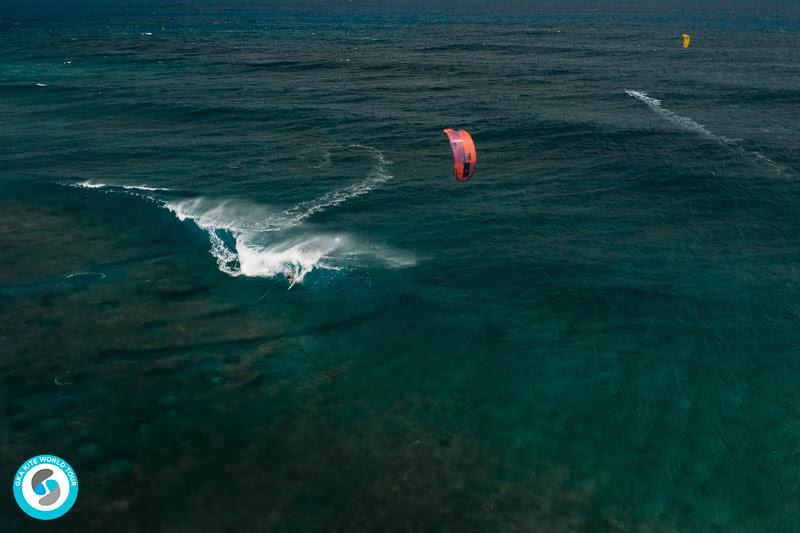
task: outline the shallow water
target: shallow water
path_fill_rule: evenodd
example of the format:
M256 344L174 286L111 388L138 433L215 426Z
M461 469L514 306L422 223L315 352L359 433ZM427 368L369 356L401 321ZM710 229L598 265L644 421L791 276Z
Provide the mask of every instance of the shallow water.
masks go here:
M120 8L109 5L36 11L14 4L0 12L0 247L0 470L9 474L31 455L50 452L69 460L81 479L79 503L53 527L87 530L456 530L460 531L571 530L793 530L798 521L800 286L799 210L800 20L789 2L764 13L749 5L700 3L687 12L647 4L531 7L512 2L452 14L444 5L370 3L325 10L314 4L206 3L168 7L154 1ZM455 183L443 127L471 130L480 154L472 183ZM13 504L10 490L0 506L0 521L18 531L36 527ZM694 36L690 50L678 47L683 30ZM287 292L285 270L300 281Z

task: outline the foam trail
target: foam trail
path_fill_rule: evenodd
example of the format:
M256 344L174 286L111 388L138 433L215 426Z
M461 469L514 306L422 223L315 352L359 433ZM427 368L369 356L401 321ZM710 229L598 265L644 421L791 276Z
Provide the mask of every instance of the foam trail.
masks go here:
M737 145L738 139L732 139L715 134L702 125L688 117L681 116L663 107L661 101L648 95L644 92L625 89L625 93L643 102L653 111L667 120L687 130L695 133L724 145L735 147L741 153L746 154L772 167L775 171L779 173L787 168L776 163L759 152L749 151Z
M663 107L660 100L651 97L643 92L625 89L625 93L645 103L653 111L667 120L685 129L699 134L705 137L724 144L734 144L736 140L727 138L713 133L704 126L696 122L690 118L679 115Z
M391 179L393 176L387 172L387 167L390 163L384 156L382 152L371 147L360 145L349 145L352 147L364 149L372 152L376 159L376 165L370 172L366 179L349 187L327 193L310 202L301 203L284 212L292 225L298 225L314 214L343 203L351 199L367 194L377 186Z

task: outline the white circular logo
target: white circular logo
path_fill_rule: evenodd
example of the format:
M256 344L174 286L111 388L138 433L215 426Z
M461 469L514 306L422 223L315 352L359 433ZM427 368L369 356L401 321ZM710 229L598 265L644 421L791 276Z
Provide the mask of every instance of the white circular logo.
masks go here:
M43 454L32 457L21 465L14 478L13 488L16 501L22 510L34 518L45 520L57 518L68 512L75 502L78 492L78 484L77 475L67 462L56 456Z

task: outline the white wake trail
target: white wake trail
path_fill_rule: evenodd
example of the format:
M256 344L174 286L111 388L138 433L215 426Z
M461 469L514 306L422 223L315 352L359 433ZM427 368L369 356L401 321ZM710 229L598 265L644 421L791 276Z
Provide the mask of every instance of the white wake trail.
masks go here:
M749 155L773 168L778 173L787 169L758 152L746 150L736 143L741 139L732 139L714 133L709 130L703 125L685 116L679 115L668 109L663 107L661 101L650 96L644 92L625 89L625 93L643 102L654 112L660 116L682 128L724 145L734 148L743 154Z
M734 144L736 140L715 134L702 125L688 117L679 115L663 107L661 101L648 95L644 92L629 90L624 90L627 94L643 102L653 111L667 120L687 130L724 144Z
M289 222L293 226L298 225L308 218L313 215L357 197L367 194L379 185L389 181L393 176L387 172L387 168L390 163L384 156L382 152L374 148L362 145L349 145L353 147L363 149L371 152L376 159L376 165L364 180L343 189L333 191L325 194L312 201L300 203L284 212Z

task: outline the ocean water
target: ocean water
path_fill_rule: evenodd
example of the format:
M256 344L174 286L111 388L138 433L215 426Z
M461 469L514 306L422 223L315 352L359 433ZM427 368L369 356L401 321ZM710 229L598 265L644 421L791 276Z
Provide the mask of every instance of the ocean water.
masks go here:
M20 3L0 8L0 472L9 484L19 463L38 452L67 458L80 478L80 496L72 511L49 527L85 531L793 531L800 527L800 14L795 3L700 2L667 7L654 3L413 3L351 2L332 5L305 0L293 2ZM466 128L475 138L479 160L471 183L455 182L444 127ZM16 509L10 490L0 490L1 529L32 532L40 526ZM679 48L684 30L694 37L689 50ZM299 281L287 291L286 270Z

